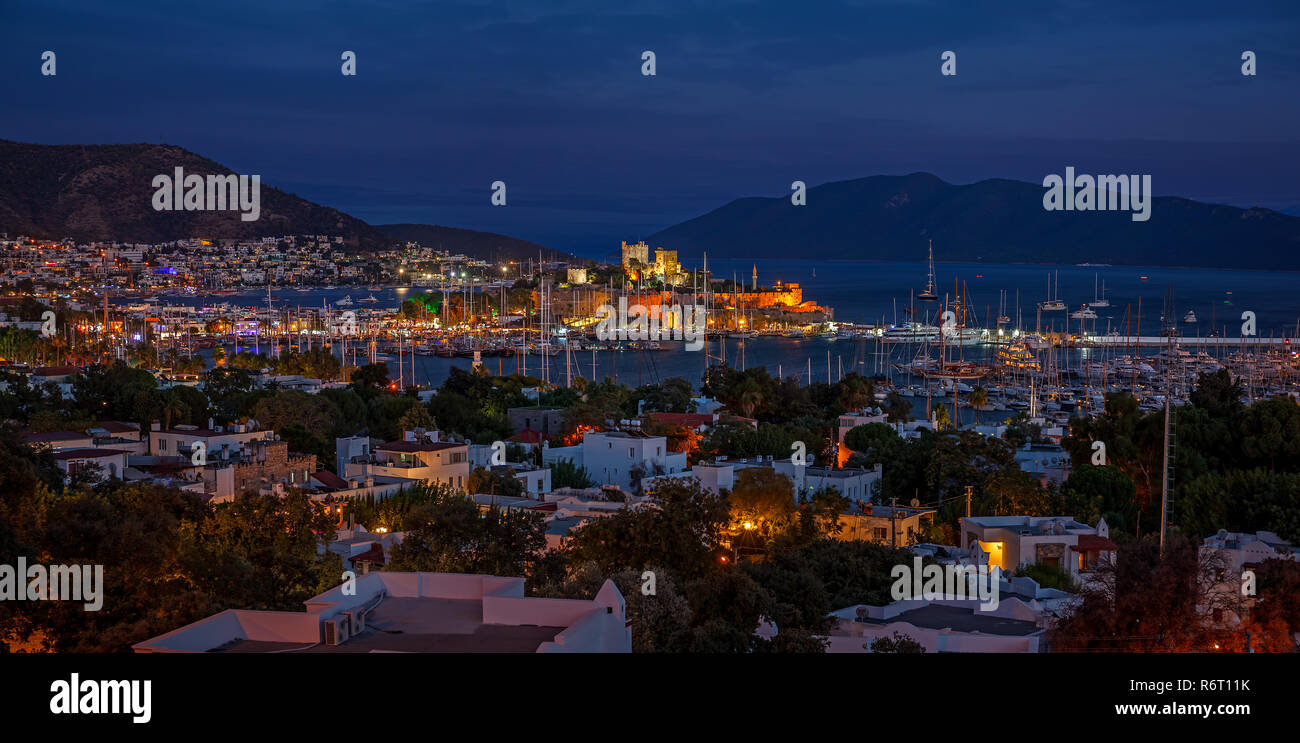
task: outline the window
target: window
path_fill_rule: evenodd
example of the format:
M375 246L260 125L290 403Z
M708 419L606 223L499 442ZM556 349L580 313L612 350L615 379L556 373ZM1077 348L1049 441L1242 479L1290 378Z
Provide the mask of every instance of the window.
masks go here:
M875 527L873 530L873 539L878 542L883 543L888 539L888 530L883 527Z

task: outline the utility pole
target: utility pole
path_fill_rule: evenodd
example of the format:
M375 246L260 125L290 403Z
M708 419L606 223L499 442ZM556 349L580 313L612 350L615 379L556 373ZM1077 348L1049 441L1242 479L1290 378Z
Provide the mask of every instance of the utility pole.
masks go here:
M967 485L965 488L966 518L971 518L971 502L973 491L973 486Z
M897 497L891 497L891 504L890 521L891 525L890 529L891 539L891 548L897 548L896 540L897 532L895 525L896 507Z
M1165 547L1166 537L1169 479L1169 446L1171 411L1170 391L1168 387L1166 388L1165 405L1163 451L1162 480L1161 520L1159 535L1159 555L1163 556Z

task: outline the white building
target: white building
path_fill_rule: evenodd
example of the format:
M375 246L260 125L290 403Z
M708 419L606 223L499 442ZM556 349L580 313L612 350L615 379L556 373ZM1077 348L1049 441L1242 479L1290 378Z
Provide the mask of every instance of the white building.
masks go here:
M1223 562L1224 575L1233 576L1234 581L1244 570L1257 568L1265 561L1273 559L1300 561L1300 548L1272 532L1260 531L1255 534L1230 532L1220 529L1216 535L1203 539L1202 552L1217 552Z
M733 488L739 471L747 468L767 467L791 479L796 499L815 493L823 489L832 489L859 507L868 506L883 475L882 465L877 464L874 469L838 469L826 467L795 465L787 458L780 459L770 456L761 456L753 459L729 459L721 456L716 461L696 463L691 469L643 478L642 488L647 489L655 482L674 478L693 477L706 489L714 493Z
M83 449L64 449L52 454L56 464L68 477L85 472L94 472L93 481L97 483L109 478L123 478L127 467L129 451L104 448L85 448Z
M449 486L458 490L464 490L470 472L467 444L426 439L416 440L413 432L405 432L406 440L389 442L376 446L371 457L367 459L354 458L345 467L344 478L387 477L420 480Z
M259 430L254 421L223 426L214 425L210 420L207 429L189 425L178 425L163 431L159 422L154 421L149 432L149 453L155 456L175 456L192 457L196 450L196 444L201 444L206 460L218 460L240 450L252 442L275 440L275 435L272 430Z
M631 629L627 621L625 600L612 581L606 580L593 601L524 597L524 578L461 574L394 572L371 572L305 601L306 612L228 610L132 646L136 653L379 652L491 652L495 653L570 652L624 653L631 652Z
M987 517L965 517L960 519L961 549L968 550L977 548L987 556L987 565L996 566L1005 571L1013 571L1022 566L1040 564L1062 569L1078 582L1085 583L1104 560L1114 564L1118 547L1108 538L1109 530L1104 518L1094 528L1068 517L991 516Z
M596 484L611 484L626 488L633 488L646 477L663 474L668 475L685 472L688 465L686 452L675 453L668 451L666 437L650 435L637 430L586 432L580 445L554 448L543 445L543 465L552 465L562 460L571 460L577 466L584 467ZM641 475L637 478L632 477L638 469Z
M986 611L980 608L978 601L935 599L898 600L884 606L858 605L832 612L833 628L828 637L827 653L872 653L871 647L878 638L892 638L895 633L904 635L921 644L928 653L962 652L1035 653L1040 651L1040 642L1046 630L1040 609L1013 596L1001 598L996 609Z

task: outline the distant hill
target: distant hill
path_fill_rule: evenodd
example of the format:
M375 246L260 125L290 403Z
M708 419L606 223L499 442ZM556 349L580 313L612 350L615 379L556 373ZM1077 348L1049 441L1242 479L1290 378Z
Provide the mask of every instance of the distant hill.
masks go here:
M488 260L519 260L536 259L540 256L546 260L575 261L580 260L570 254L549 249L537 243L493 233L435 225L403 223L379 225L378 229L398 240L419 242L422 246L466 255L472 258Z
M255 221L241 221L239 211L156 211L152 205L154 177L161 174L172 175L178 165L187 174L231 174L232 170L180 147L144 144L118 145L40 145L0 140L0 231L54 239L69 237L84 241L162 242L193 237L242 238L289 234L326 234L344 237L350 247L380 249L392 241L383 232L336 209L316 204L262 183L260 188L261 216Z
M649 238L652 245L697 254L707 250L711 257L897 260L924 260L927 240L933 239L936 259L946 261L1057 263L1095 263L1300 270L1300 218L1261 208L1243 209L1170 197L1155 197L1148 222L1133 222L1129 212L1047 212L1042 205L1044 188L1039 184L997 179L956 186L925 172L902 176L877 176L825 184L809 189L805 206L793 206L789 197L737 199L709 213L665 229Z

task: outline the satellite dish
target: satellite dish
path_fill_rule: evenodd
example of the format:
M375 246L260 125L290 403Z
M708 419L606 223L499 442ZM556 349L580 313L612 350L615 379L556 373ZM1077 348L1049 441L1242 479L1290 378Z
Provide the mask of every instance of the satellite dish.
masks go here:
M910 505L912 508L916 508L920 506L920 502L916 497L910 500Z

